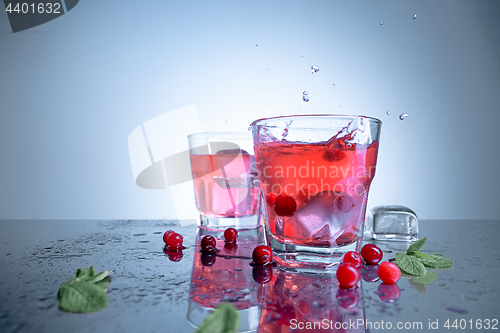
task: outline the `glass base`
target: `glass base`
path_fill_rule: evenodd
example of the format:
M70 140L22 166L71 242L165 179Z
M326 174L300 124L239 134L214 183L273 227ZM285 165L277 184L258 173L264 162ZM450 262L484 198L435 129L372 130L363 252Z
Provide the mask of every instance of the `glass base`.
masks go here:
M274 257L281 269L304 272L315 272L332 269L341 263L342 256L349 251L353 251L360 252L362 243L360 237L353 243L345 246L332 248L326 247L313 247L282 243L272 237L268 237L267 240L268 244L273 250Z
M200 214L199 226L204 229L216 231L220 230L224 230L230 227L240 230L254 229L258 228L261 224L260 218L261 218L260 214L253 215L244 217L221 217L205 216Z

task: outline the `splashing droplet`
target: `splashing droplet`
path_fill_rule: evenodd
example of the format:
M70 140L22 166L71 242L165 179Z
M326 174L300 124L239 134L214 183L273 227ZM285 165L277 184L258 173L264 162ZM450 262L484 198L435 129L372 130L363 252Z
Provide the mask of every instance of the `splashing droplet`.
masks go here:
M383 21L382 23L381 21L380 25L384 25Z
M334 86L337 84L333 83L333 87Z
M308 95L308 93L309 92L305 91L304 90L303 95Z
M310 74L313 74L319 71L320 70L318 66L314 65L309 68L311 68L310 72L312 73Z
M390 111L387 111L386 114L389 115L390 115Z
M402 120L406 119L409 115L406 113L404 113L400 115L399 118L401 120Z
M308 95L303 95L302 98L304 102L309 102L309 98Z
M417 15L415 14L411 17L414 19L416 19Z

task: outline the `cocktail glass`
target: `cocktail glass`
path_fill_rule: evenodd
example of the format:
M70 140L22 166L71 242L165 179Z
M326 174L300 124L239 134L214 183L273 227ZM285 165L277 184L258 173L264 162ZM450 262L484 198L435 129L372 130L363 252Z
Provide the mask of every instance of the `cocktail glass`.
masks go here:
M254 155L252 136L248 133L213 133L197 133L188 136L190 149L191 168L197 209L200 214L200 227L212 230L221 230L231 227L242 229L257 228L260 224L260 192Z
M362 239L368 191L375 172L381 123L378 119L361 116L321 115L305 115L303 116L288 116L256 120L251 124L254 141L254 147L263 198L266 241L273 250L277 261L285 267L293 269L321 269L328 268L339 262L343 254L348 251L359 251Z

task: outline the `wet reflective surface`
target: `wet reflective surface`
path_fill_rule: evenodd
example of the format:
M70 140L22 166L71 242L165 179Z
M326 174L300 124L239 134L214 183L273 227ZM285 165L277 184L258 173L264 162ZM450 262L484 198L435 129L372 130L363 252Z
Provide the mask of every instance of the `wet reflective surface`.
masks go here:
M220 301L230 302L240 310L242 321L241 330L255 332L366 332L387 331L387 325L422 323L422 328L414 327L413 331L424 332L429 330L429 322L438 323L441 332L448 319L450 327L456 319L467 325L466 331L479 320L489 319L491 327L500 317L498 274L500 262L499 221L420 221L420 235L429 237L422 250L426 253L439 253L456 260L452 269L436 269L425 279L405 276L394 286L383 285L377 278L376 267L366 267L361 270L361 284L354 290L339 289L334 273L310 275L282 271L278 268L257 269L249 265L252 248L262 240L258 230L241 233L236 245L226 244L221 233L211 233L217 240L218 251L214 254L201 254L196 240L207 233L193 226L181 228L176 221L1 221L0 248L0 262L3 274L0 284L0 332L52 332L59 331L82 332L98 331L119 332L191 332ZM92 266L99 271L113 269L109 291L110 306L101 312L82 314L65 313L58 308L57 291L61 284L73 276L78 268ZM180 253L164 253L162 235L169 228L183 235L185 249ZM407 249L405 243L377 243L384 251L384 261ZM364 324L346 326L350 322Z

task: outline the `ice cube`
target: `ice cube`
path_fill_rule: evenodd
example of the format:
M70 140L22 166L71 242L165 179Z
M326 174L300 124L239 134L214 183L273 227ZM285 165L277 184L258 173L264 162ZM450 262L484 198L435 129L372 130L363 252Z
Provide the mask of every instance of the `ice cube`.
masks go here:
M379 240L412 241L418 240L418 218L414 211L404 206L394 205L382 206L373 207L367 215L365 226L365 233L369 238Z

